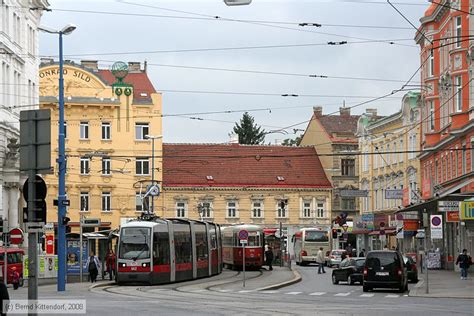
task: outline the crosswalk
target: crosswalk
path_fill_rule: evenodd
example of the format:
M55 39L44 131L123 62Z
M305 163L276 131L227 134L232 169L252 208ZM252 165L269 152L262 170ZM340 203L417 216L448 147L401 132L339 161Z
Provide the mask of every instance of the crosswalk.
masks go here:
M226 289L227 290L217 290L218 292L225 293L233 292L234 293L251 293L272 294L276 294L292 296L302 295L315 296L324 296L345 297L352 296L352 297L356 296L364 298L369 298L377 296L377 297L394 298L398 298L407 297L409 294L389 294L381 292L375 293L362 293L354 291L346 292L333 293L329 292L309 292L294 291L272 290L236 290L234 291Z

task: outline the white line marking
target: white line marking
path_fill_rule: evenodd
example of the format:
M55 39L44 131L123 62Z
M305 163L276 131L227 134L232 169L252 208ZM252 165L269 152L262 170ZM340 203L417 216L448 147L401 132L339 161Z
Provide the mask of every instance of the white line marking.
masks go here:
M240 290L242 291L238 291L238 293L247 293L255 291L253 290Z
M338 293L333 296L347 296L351 294L350 292L345 292L347 293Z
M361 297L372 297L376 294L363 294L361 295L359 296Z
M297 295L303 293L301 292L289 292L284 294L291 295Z
M312 292L314 293L311 293L308 295L319 296L326 294L328 292Z
M275 294L280 292L277 290L264 290L259 292L262 292L260 293L267 294Z
M385 296L387 298L397 298L401 296L394 294L390 294Z
M221 289L223 290L219 290L219 292L226 293L227 292L231 292L231 290L227 289Z

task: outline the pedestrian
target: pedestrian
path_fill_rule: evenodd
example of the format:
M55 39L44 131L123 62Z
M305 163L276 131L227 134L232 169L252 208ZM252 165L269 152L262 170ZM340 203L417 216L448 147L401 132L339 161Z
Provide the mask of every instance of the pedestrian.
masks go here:
M318 264L318 274L325 273L326 273L324 269L324 256L323 249L324 248L320 247L317 253L316 260L316 261Z
M472 260L470 256L467 255L467 249L463 249L462 254L459 255L456 261L456 264L459 264L461 272L461 280L467 280L468 270L471 264L472 264Z
M4 283L3 278L0 277L0 306L1 314L2 316L7 315L6 306L4 306L9 300L9 295L7 287Z
M112 280L115 276L116 255L115 254L112 249L109 249L109 252L106 257L106 263L107 271L109 275L109 279Z
M367 250L364 249L363 248L359 254L359 257L365 257L365 251Z
M273 257L273 252L271 248L267 245L265 245L265 264L268 266L270 271L273 270L272 264L274 256Z
M20 275L17 270L15 266L13 266L12 269L12 282L14 290L17 290L19 286L20 282Z
M348 255L351 255L352 253L352 246L349 242L345 249Z
M88 268L91 283L92 283L96 282L99 269L100 269L100 262L98 258L95 255L93 251L92 252L91 250L90 255L86 262L86 265Z

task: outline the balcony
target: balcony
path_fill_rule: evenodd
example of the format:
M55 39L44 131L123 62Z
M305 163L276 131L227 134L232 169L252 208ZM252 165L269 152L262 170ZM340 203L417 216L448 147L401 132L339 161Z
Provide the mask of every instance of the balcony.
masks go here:
M457 112L459 113L455 113L451 114L452 123L451 128L451 130L455 130L460 129L466 125L469 121L469 116L468 112Z
M430 147L432 147L437 144L440 140L440 133L439 131L435 131L435 132L426 133L425 136L425 146L429 148Z

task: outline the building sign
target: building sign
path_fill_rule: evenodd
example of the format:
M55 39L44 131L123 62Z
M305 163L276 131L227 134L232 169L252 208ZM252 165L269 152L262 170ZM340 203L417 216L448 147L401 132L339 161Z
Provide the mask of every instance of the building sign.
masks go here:
M368 190L340 190L340 193L341 197L367 197L368 195Z
M460 213L457 211L448 211L446 214L446 222L459 222L460 220Z
M419 223L418 220L413 220L405 219L403 222L403 230L406 231L417 231L419 227Z
M389 189L385 190L385 199L403 199L403 190L401 189Z
M67 240L67 274L80 274L80 240ZM83 240L83 272L86 273L88 272L87 267L84 266L88 257L87 240Z
M369 232L374 229L373 220L373 214L365 214L363 215L353 216L352 231L353 234L365 234ZM349 225L349 230L350 228L350 223Z
M409 205L410 203L409 192L409 188L404 188L403 190L402 205L405 207Z
M455 212L453 211L459 212L459 208L460 202L458 201L439 201L438 204L438 208L439 212L446 212L450 211L451 212Z
M432 194L431 193L431 182L430 178L424 178L422 182L422 197L425 201L426 200L430 198Z
M442 215L431 215L430 218L430 225L431 235L431 239L443 239L443 228Z
M462 202L461 205L460 219L464 221L465 220L474 220L474 202Z

